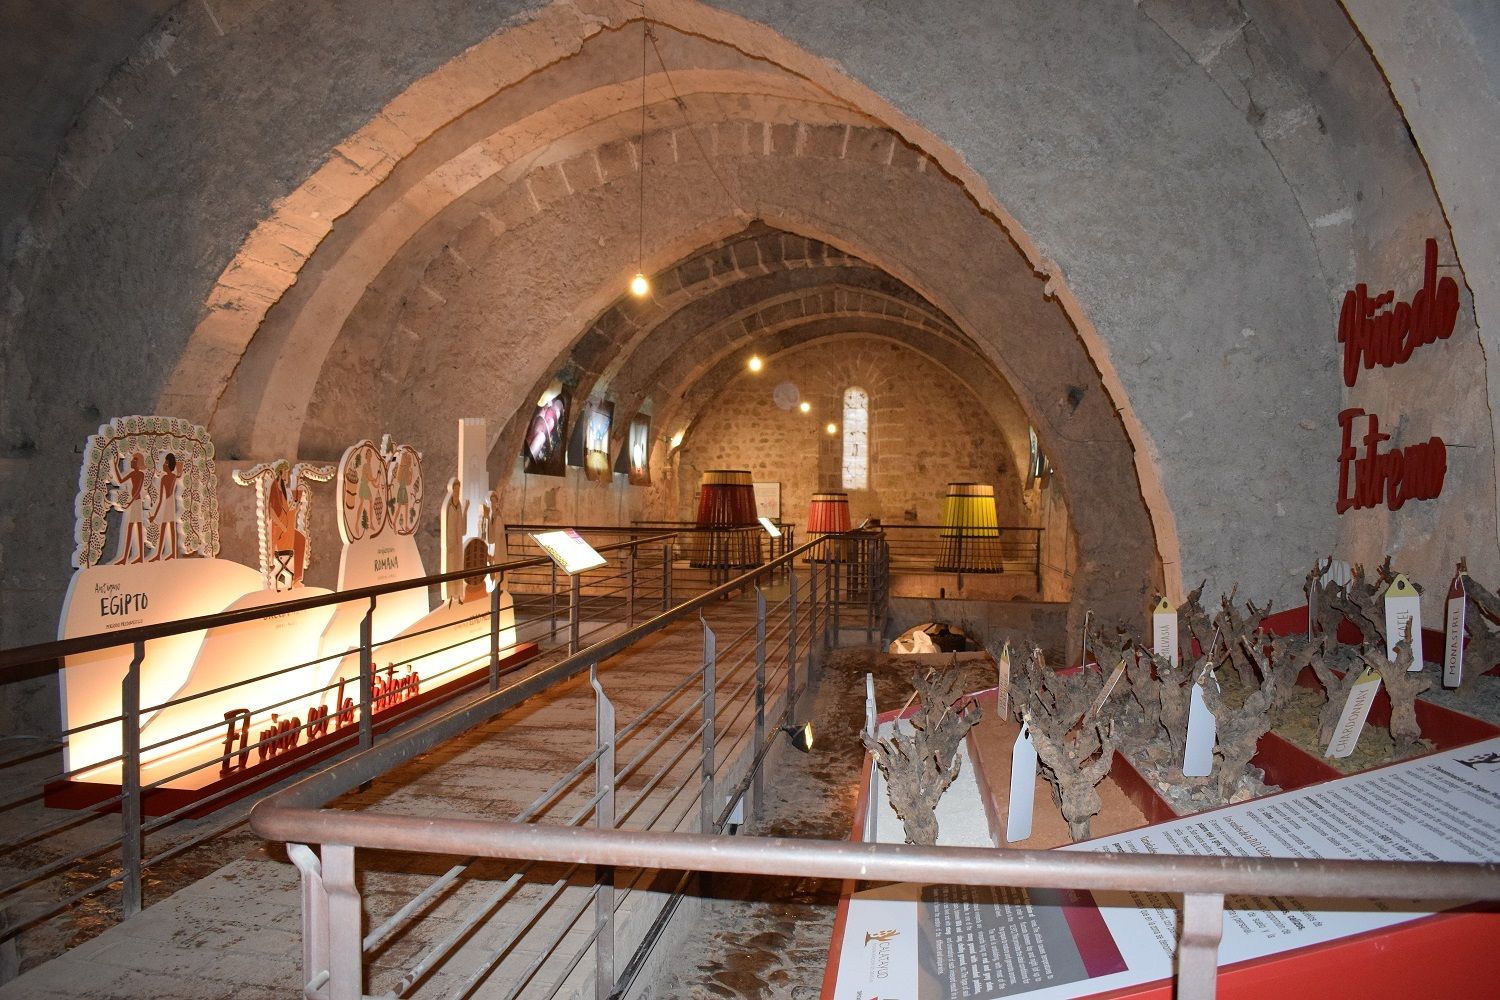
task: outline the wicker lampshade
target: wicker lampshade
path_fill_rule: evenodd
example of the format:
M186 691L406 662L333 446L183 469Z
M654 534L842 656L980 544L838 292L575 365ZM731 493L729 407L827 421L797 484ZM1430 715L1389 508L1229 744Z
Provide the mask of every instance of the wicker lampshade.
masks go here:
M951 483L945 500L941 536L944 540L937 570L949 572L1002 572L1003 568L994 488L991 484Z
M696 533L690 563L698 567L750 567L760 564L760 533L734 530L758 525L752 477L749 470L708 470L702 474L696 523L702 530Z
M697 522L700 527L743 527L757 524L755 501L751 473L746 470L710 470L704 472L701 478Z
M807 530L810 535L845 532L851 530L851 523L847 493L839 491L814 492L809 507Z

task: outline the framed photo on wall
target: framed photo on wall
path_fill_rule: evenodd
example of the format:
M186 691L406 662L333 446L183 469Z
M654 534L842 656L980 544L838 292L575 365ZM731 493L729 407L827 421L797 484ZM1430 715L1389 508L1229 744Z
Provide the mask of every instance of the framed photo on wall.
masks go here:
M649 416L639 414L632 418L627 437L628 480L631 485L650 485L651 481L649 469L650 435L651 420Z
M609 482L612 477L609 459L609 443L614 407L614 403L595 400L582 413L584 467L588 480Z
M757 517L766 518L774 522L779 522L781 515L781 484L777 482L756 482L752 484L754 493L757 511Z
M529 425L523 447L524 473L561 477L565 475L565 438L571 398L568 388L555 380L539 397L536 410Z

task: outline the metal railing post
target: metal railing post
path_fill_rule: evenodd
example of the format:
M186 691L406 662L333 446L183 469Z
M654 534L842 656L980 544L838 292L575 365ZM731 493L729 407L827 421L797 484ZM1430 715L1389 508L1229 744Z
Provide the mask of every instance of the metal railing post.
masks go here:
M627 627L634 626L635 612L636 584L637 571L636 567L638 546L632 545L628 551L628 578L627 601Z
M716 636L700 612L703 634L703 693L702 714L703 722L702 745L702 785L700 795L700 832L706 834L715 833L714 793L715 789L716 694Z
M309 990L318 989L313 984L329 972L328 898L321 874L321 863L316 853L303 843L287 843L286 848L288 857L299 871L302 909L304 986Z
M595 787L599 802L595 809L595 827L613 830L615 823L616 754L615 742L616 736L615 711L598 680L596 663L590 665L590 682L596 694L596 728L595 749L600 753L595 763ZM596 866L596 891L593 905L595 925L595 1000L606 1000L614 994L615 978L615 927L614 916L616 903L615 870L613 866Z
M503 575L497 575L494 587L490 595L490 643L489 688L492 692L499 689L499 648L500 626L501 595Z
M788 621L786 664L787 674L784 713L784 722L790 724L794 715L798 689L796 683L798 618L797 613L797 580L794 568L789 568Z
M672 607L672 543L663 545L662 558L662 611L666 612Z
M755 587L757 613L756 632L755 726L752 754L757 753L764 744L766 731L765 707L766 693L766 655L767 609L765 596L758 583ZM764 792L764 767L755 766L753 770L752 789L752 815L758 815L762 807Z
M1194 1000L1213 1000L1216 994L1216 980L1219 948L1223 929L1223 895L1216 893L1184 893L1183 917L1178 952L1177 996Z
M355 871L355 848L351 846L324 844L322 848L323 880L327 891L329 968L328 1000L360 1000L363 996L363 912Z
M556 642L557 624L557 567L555 563L550 566L549 587L549 642Z
M580 611L581 575L574 574L569 576L570 582L568 613L569 636L568 641L568 651L570 655L577 652L579 648L580 630Z
M875 583L875 536L863 540L861 547L862 563L864 567L865 591L865 600L867 608L865 636L866 645L874 643L874 619L876 590Z
M1034 557L1034 569L1035 587L1039 596L1042 590L1042 529L1034 529L1033 534L1035 552Z
M374 668L373 653L373 616L377 599L373 597L360 625L359 727L358 731L359 745L362 750L367 750L374 746L373 712L372 713Z
M808 615L809 630L805 682L810 685L814 663L814 652L818 642L819 627L818 614L821 603L819 585L818 562L810 559ZM824 549L821 544L814 552Z
M829 594L828 616L825 620L825 649L837 647L841 615L840 596L842 540L834 548L832 567L827 582Z
M121 695L122 713L122 778L121 787L122 843L121 848L122 880L122 917L127 919L139 913L143 904L141 863L144 849L142 826L142 799L140 764L140 678L145 650L145 641L137 640L133 645L133 656L122 683Z
M959 527L956 531L956 548L957 554L955 564L955 568L957 576L957 587L960 592L963 588L963 572L965 564L963 555L964 527Z

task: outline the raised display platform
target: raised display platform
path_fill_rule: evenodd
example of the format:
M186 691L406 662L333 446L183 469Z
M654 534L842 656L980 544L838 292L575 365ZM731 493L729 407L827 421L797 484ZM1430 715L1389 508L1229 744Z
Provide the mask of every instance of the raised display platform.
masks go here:
M827 1000L1110 997L1171 998L1179 899L1167 895L896 885L865 889L849 884L839 908L822 995ZM1266 779L1296 788L1179 819L1119 755L1101 793L1108 806L1095 820L1095 839L1058 849L1143 853L1500 863L1500 739L1488 724L1461 716L1458 737L1437 731L1448 719L1434 717L1435 752L1360 773L1322 781L1314 759L1281 741L1261 762L1281 771ZM1500 978L1500 954L1491 945L1500 929L1500 911L1451 904L1229 898L1220 953L1220 997L1474 997L1491 995ZM978 774L966 788L972 800L952 807L985 815L993 843L1003 843L1003 803L1008 801L1010 755L999 725L969 734L969 754ZM867 758L852 837L862 840L872 812L869 797L879 778ZM1052 806L1044 782L1039 782L1032 839L1012 846L1040 846L1050 839L1042 825ZM1107 804L1121 792L1146 816L1164 820L1129 830L1129 814Z

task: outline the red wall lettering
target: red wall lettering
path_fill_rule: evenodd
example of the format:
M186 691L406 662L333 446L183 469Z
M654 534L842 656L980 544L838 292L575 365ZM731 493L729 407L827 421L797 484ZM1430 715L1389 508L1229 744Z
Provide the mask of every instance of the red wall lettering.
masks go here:
M1417 348L1452 336L1459 308L1458 284L1450 277L1436 278L1437 242L1427 239L1423 283L1410 302L1393 302L1396 293L1391 289L1372 299L1363 283L1345 295L1338 322L1338 341L1344 345L1343 373L1346 386L1354 388L1361 363L1366 371L1378 365L1387 369L1406 362Z
M1340 515L1347 510L1372 508L1383 502L1392 511L1399 510L1407 500L1433 499L1441 493L1447 469L1446 447L1441 438L1434 436L1426 442L1383 453L1377 448L1380 443L1389 439L1389 435L1380 432L1378 417L1359 408L1348 408L1340 412L1338 418L1341 429L1341 449L1339 455L1339 488L1336 510ZM1354 441L1353 422L1362 417L1368 417L1367 429L1362 439L1365 454L1359 458L1359 450Z

